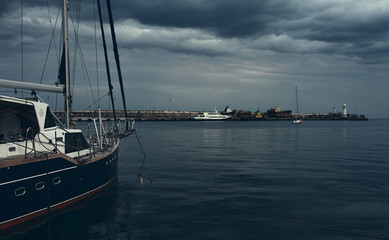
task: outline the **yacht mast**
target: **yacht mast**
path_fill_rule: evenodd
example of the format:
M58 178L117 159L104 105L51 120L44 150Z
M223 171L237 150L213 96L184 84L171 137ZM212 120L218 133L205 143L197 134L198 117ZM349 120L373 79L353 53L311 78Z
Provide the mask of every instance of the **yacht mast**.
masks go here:
M296 96L296 102L297 108L296 111L297 109L297 114L299 114L299 109L298 96L297 89L297 85L295 86Z
M119 81L122 97L123 104L126 122L128 122L128 118L126 105L124 89L123 84L121 69L117 43L116 38L115 30L114 26L112 13L110 0L106 0L107 4L109 19L111 32L113 47L114 53L117 69ZM126 125L126 130L129 130L127 129L128 125Z
M67 127L71 127L71 110L72 98L70 90L70 81L69 60L69 50L68 39L69 41L68 34L68 19L67 15L68 9L68 4L67 0L63 0L62 3L62 9L63 31L63 42L65 50L64 52L65 56L65 109L65 126Z
M108 57L106 44L104 30L102 17L101 10L100 0L97 0L99 16L101 31L103 44L105 60L106 70L108 82L109 91L112 104L113 115L115 124L116 124L117 120L113 94L112 92L113 86L112 86L110 73L109 62Z

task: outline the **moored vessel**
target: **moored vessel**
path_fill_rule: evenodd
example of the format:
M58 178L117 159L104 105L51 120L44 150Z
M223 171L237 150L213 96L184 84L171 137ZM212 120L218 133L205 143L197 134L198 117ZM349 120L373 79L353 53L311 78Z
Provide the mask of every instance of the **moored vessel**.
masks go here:
M300 118L299 113L299 104L298 99L297 88L297 84L295 88L296 94L295 92L296 100L297 116L296 115L295 119L293 119L292 123L295 124L302 124L303 122L304 121Z
M114 120L110 126L103 127L101 119L94 119L95 135L85 135L81 129L74 128L71 118L72 100L70 89L67 25L67 12L69 7L66 0L62 2L63 14L63 53L64 75L56 86L0 79L0 87L5 88L31 90L32 98L20 98L0 95L0 229L3 230L49 214L54 211L64 208L93 195L108 187L117 178L118 154L120 138L130 135L135 131L133 125L128 118L122 122ZM65 105L64 124L58 119L47 104L38 96L37 91L60 93L64 94ZM110 85L110 92L112 98L112 89Z
M193 120L200 120L207 121L214 120L212 121L219 120L226 120L231 118L233 116L231 115L227 115L219 113L215 107L215 111L213 112L202 112L190 118Z

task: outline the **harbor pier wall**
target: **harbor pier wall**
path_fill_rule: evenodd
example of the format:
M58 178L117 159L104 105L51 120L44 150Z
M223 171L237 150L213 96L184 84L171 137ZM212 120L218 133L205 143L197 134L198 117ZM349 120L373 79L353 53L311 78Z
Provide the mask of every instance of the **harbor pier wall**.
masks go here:
M159 111L143 110L141 111L131 110L127 112L128 118L133 118L137 121L175 121L190 120L190 117L199 113L195 111ZM92 121L93 119L98 117L98 111L72 111L72 118L76 121ZM103 120L113 120L114 116L112 111L102 110L101 115ZM125 112L122 110L115 111L117 119L125 119ZM64 111L55 111L55 113L58 117L62 117Z
M234 114L230 120L247 121L269 121L292 120L297 117L305 121L306 120L369 120L364 115L348 114L345 116L339 113L311 114L297 114L289 112L287 115L281 114L282 115L253 112L245 112L239 111ZM133 118L137 121L184 121L191 120L191 117L201 113L198 111L172 111L150 110L131 110L126 112L129 118ZM91 121L95 118L98 118L98 111L74 111L71 118L75 121ZM112 111L102 110L101 113L102 119L106 121L115 119ZM119 119L125 119L125 114L123 110L116 110L116 117ZM63 111L53 111L59 118L63 118Z

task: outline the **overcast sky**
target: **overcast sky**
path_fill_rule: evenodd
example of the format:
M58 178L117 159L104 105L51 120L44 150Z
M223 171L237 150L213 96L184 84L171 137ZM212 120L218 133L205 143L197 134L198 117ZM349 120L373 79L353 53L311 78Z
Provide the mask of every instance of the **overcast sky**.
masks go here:
M215 107L220 111L228 104L234 109L257 110L265 111L277 105L283 110L296 110L295 85L299 90L300 112L319 113L332 112L334 107L340 112L343 104L347 104L349 113L365 114L369 117L389 117L389 0L268 0L149 0L112 0L112 5L127 100L127 109L142 110L211 110ZM59 1L47 1L23 0L23 26L21 22L21 1L5 1L0 9L0 78L35 82L52 83L56 81L58 64L59 35L55 37L48 53L53 28L60 29L60 22L56 23ZM91 85L96 85L94 3L90 0L77 5L76 1L70 1L71 20L69 33L74 33L78 12L80 12L79 35L81 51L87 67ZM93 96L86 93L84 86L89 84L78 67L76 73L74 105L78 109L83 109L93 102ZM98 55L100 98L107 91L103 53L99 51ZM110 57L116 101L120 99L114 60ZM107 18L104 12L105 30L111 56L112 49ZM56 95L44 96L53 105ZM23 27L23 49L21 42L21 31ZM102 7L106 10L106 1L102 0ZM97 47L101 48L100 32ZM43 76L46 55L48 59ZM76 61L80 64L80 53Z

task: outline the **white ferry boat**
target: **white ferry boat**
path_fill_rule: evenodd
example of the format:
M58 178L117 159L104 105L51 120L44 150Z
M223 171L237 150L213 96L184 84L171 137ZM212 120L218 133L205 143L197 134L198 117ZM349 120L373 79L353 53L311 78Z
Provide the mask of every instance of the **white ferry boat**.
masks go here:
M196 120L226 120L231 118L233 116L229 115L224 115L218 112L215 107L215 111L213 112L202 112L195 116L191 117L191 119Z

